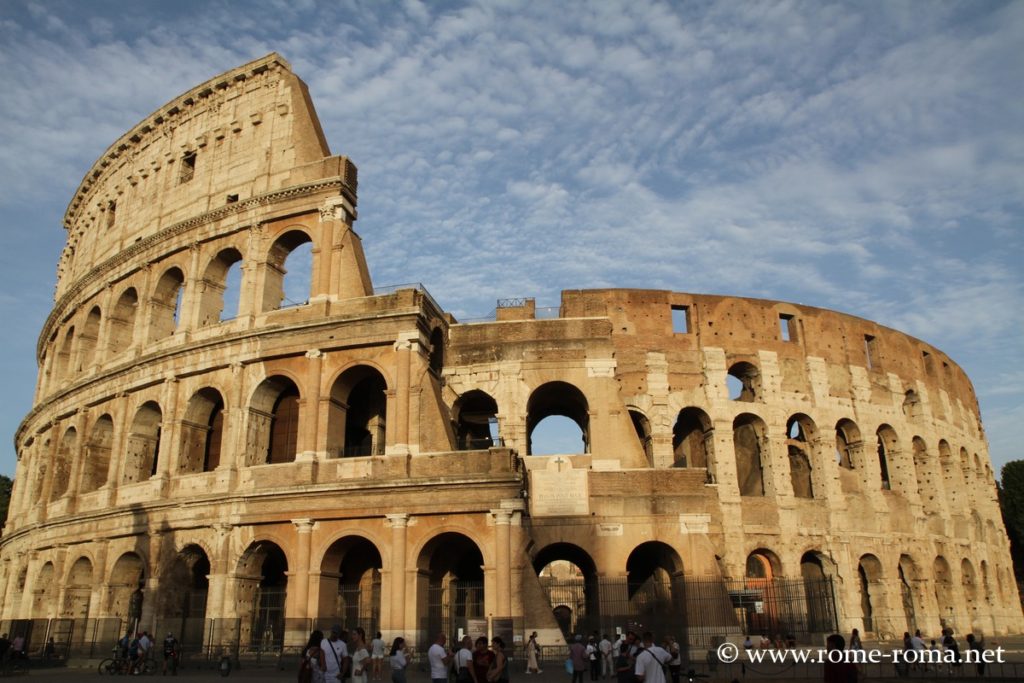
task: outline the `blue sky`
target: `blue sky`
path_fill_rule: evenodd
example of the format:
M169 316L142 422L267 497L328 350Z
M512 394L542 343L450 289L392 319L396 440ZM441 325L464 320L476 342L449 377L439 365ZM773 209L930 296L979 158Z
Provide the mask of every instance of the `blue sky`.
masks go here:
M970 374L978 392L995 468L1020 457L1024 427L1024 3L988 2L572 2L152 2L0 2L0 213L7 248L0 253L0 361L6 382L0 397L0 473L14 473L13 432L32 404L36 337L52 303L56 263L65 237L60 220L73 191L92 163L119 135L173 97L222 71L277 50L308 84L333 152L350 156L360 168L360 232L376 285L422 281L440 303L461 318L487 315L499 297L535 296L539 306L557 305L561 288L644 287L773 298L840 310L901 329L943 349Z

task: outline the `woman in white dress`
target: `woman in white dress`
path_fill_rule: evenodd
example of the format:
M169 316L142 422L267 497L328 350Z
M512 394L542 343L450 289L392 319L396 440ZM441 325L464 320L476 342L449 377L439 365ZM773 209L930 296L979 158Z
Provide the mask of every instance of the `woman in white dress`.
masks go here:
M365 639L365 631L361 628L356 628L351 650L352 664L352 672L351 683L368 683L368 670L371 664L370 656Z

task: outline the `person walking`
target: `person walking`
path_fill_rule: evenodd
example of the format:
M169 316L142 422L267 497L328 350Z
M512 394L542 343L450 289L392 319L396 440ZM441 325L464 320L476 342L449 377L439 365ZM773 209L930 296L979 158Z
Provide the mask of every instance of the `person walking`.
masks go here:
M324 652L320 645L324 639L323 633L319 630L313 630L303 651L302 660L300 664L298 679L299 683L325 683L325 675L326 665L324 657Z
M390 650L389 661L392 683L406 683L406 669L408 665L408 661L404 638L400 637L396 637L393 642Z
M537 640L538 633L535 630L530 636L526 646L527 662L526 674L537 673L535 674L543 673L539 666L540 647Z
M385 651L385 643L382 638L382 634L378 630L370 644L371 666L371 675L373 681L381 681L383 674L383 663Z

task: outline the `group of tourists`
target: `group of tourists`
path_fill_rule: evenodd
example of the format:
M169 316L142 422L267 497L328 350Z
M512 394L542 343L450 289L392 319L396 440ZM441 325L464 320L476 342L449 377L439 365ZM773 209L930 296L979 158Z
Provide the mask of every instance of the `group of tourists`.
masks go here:
M509 664L505 649L506 645L501 637L495 636L490 641L483 635L474 640L468 634L460 641L458 649L453 650L446 647L447 637L440 633L428 650L428 660L430 668L431 683L448 683L450 672L457 683L509 683Z
M583 683L585 675L589 672L591 682L614 676L618 683L666 683L665 668L669 673L672 683L680 683L682 660L681 648L673 636L665 636L660 644L656 643L653 633L646 631L639 638L633 630L617 636L614 642L605 634L598 641L597 632L593 633L585 644L582 635L578 634L569 648L569 656L566 662L566 671L572 673L574 683Z
M155 660L155 640L144 630L134 633L126 633L117 643L117 659L121 664L123 672L135 673L144 671L148 660ZM169 632L164 639L162 645L162 674L177 675L180 656L180 644L174 634Z
M358 627L351 632L346 631L339 625L333 625L326 638L321 630L313 631L303 652L298 674L298 683L334 683L338 681L349 681L353 683L366 683L383 680L386 645L379 631L368 643L365 631ZM392 683L405 683L405 670L408 665L408 655L404 638L395 638L387 655Z

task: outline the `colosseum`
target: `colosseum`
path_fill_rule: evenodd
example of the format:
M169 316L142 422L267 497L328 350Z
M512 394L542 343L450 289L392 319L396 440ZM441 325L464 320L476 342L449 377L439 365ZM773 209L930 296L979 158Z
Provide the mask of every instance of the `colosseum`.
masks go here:
M502 634L517 645L534 629L550 645L572 632L615 631L637 624L678 635L694 647L766 632L812 643L834 630L887 638L909 629L1020 633L1024 627L975 392L965 373L940 350L896 330L842 313L776 301L640 289L564 290L557 311L538 310L532 298L500 301L492 320L458 322L421 285L375 288L356 232L357 170L351 159L331 155L305 85L278 54L271 54L203 83L157 110L113 143L86 174L66 210L54 305L38 339L36 400L16 435L17 478L2 544L3 630L29 635L31 649L51 637L74 653L105 652L127 628L177 632L192 651L234 646L240 656L299 645L313 626L338 623L428 642L437 631ZM533 432L546 418L561 418L580 436L574 452L533 454ZM284 295L298 277L309 298L293 302Z

